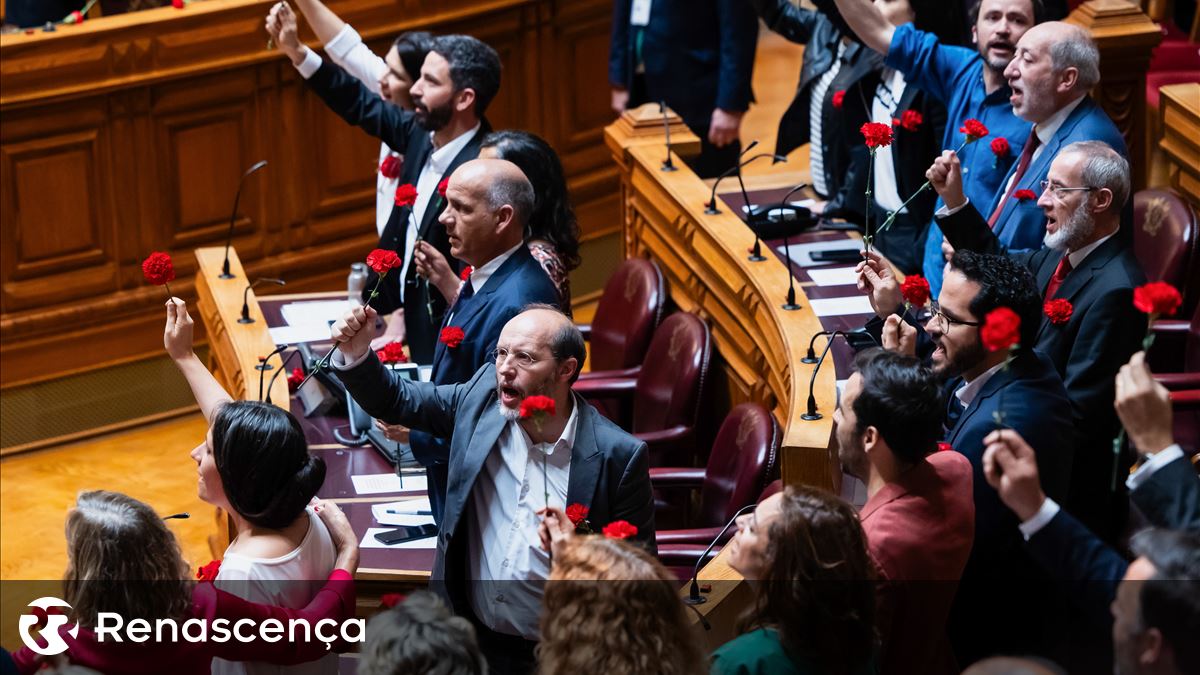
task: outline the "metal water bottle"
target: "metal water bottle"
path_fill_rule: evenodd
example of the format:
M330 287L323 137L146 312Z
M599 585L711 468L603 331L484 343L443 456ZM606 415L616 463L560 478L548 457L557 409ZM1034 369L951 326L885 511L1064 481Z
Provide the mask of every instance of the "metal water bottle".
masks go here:
M351 265L351 271L348 277L347 287L348 291L348 299L354 306L363 305L362 295L368 279L368 269L366 264L362 262L356 262Z

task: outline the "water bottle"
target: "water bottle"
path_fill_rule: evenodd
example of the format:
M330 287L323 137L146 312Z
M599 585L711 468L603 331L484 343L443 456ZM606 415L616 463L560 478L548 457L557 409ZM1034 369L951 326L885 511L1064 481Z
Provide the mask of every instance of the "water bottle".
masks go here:
M352 306L359 306L363 304L362 295L366 285L368 277L368 269L366 264L362 262L357 262L352 264L347 284L348 294L348 298Z

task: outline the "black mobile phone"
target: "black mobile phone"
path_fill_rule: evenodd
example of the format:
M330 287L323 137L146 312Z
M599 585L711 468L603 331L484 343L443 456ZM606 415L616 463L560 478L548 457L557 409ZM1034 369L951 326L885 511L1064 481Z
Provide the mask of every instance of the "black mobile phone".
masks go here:
M438 531L437 525L432 524L428 524L417 526L403 526L375 534L375 538L381 543L387 545L391 545L431 537L436 535Z
M822 250L810 252L810 256L812 260L820 262L857 262L863 260L862 251L859 249L838 249L834 250Z

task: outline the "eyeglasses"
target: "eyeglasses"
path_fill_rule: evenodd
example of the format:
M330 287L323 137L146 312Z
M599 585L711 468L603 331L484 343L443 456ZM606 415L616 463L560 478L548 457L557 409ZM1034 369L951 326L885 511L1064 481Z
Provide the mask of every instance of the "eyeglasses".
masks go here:
M514 359L517 366L523 369L528 369L541 359L534 358L531 354L523 351L511 351L505 348L495 348L489 355L492 361L499 365L507 361L510 356Z
M931 301L930 306L931 315L928 320L931 322L936 320L942 323L943 330L953 325L960 325L976 327L983 326L982 322L975 322L958 319L950 316L944 312L936 301Z
M1061 200L1063 197L1063 193L1077 191L1082 191L1089 192L1096 189L1095 187L1067 187L1054 184L1047 180L1042 180L1039 184L1043 192L1049 191L1054 198Z

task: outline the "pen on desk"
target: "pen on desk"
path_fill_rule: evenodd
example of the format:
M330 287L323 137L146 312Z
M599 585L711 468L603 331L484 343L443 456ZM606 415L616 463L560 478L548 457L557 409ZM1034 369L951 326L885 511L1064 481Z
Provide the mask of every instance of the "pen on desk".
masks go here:
M394 515L419 515L432 516L433 514L431 510L404 511L392 509L386 509L384 513Z

